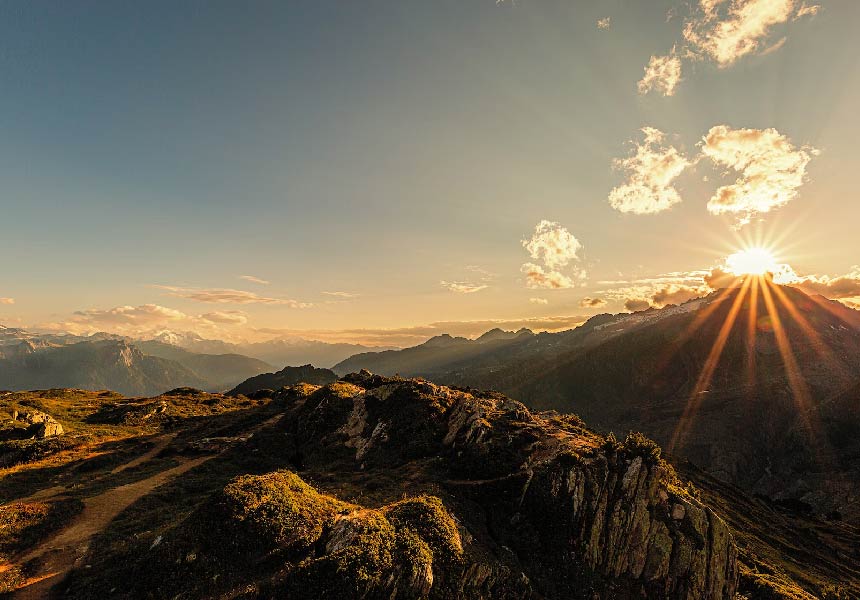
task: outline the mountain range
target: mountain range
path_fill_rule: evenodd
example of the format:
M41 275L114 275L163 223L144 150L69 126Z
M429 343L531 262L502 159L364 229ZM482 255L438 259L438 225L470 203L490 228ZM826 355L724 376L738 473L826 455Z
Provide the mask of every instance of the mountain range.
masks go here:
M687 459L722 480L770 498L800 502L817 512L857 520L860 512L856 499L860 493L860 416L860 313L841 304L764 280L760 283L725 289L681 305L633 313L597 315L578 328L560 333L517 333L474 340L438 336L422 345L396 352L366 353L351 358L333 367L338 374L364 369L385 375L420 376L450 385L496 389L534 408L578 414L596 428L621 435L632 429L648 434L676 457Z

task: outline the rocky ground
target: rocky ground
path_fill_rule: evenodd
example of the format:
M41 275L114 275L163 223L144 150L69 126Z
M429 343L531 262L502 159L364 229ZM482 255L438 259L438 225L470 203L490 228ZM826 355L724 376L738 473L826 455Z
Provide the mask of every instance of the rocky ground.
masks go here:
M299 384L255 400L180 390L150 400L67 390L4 397L0 410L41 411L63 425L65 434L45 439L21 439L22 424L9 425L0 453L6 467L0 472L2 584L19 597L105 598L345 598L734 598L738 590L750 598L850 597L856 588L823 588L846 562L835 559L836 568L806 579L756 558L768 554L741 531L728 491L694 486L677 476L652 442L635 433L620 441L591 432L576 416L533 412L501 395L362 373L322 387ZM762 582L765 563L779 585Z

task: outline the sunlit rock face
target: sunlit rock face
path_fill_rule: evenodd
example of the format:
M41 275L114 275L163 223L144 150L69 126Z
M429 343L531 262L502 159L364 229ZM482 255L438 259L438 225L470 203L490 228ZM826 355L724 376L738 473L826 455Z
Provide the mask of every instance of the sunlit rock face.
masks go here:
M501 394L439 386L423 380L387 378L363 372L325 386L298 385L276 393L273 402L283 404L284 417L267 441L251 439L248 451L282 457L282 471L238 477L169 536L144 561L146 572L165 574L158 593L172 596L196 586L196 594L219 595L250 578L268 580L266 592L296 598L336 597L387 598L734 598L738 575L736 546L727 525L711 510L689 494L651 441L631 434L623 443L594 434L576 416L534 412ZM214 583L206 574L223 573Z

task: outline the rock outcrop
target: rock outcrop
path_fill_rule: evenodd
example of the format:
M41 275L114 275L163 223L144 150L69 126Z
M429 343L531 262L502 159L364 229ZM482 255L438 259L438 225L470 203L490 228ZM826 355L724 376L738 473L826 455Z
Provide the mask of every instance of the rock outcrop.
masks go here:
M635 433L621 443L590 432L576 416L534 412L501 394L449 388L424 381L384 378L363 371L323 387L300 385L277 392L275 400L287 408L277 436L248 440L249 450L283 456L285 471L238 478L164 539L139 568L164 574L160 596L216 597L255 582L258 597L323 598L430 598L733 599L738 577L735 541L722 519L687 492L654 443Z
M37 439L41 439L58 436L63 434L64 430L61 424L55 420L52 416L37 410L29 410L14 414L14 419L31 425L27 432L32 434Z

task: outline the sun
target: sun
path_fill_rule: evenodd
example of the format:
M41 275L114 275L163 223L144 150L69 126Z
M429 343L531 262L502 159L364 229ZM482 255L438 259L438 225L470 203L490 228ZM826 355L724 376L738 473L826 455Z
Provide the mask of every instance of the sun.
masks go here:
M736 252L726 258L726 267L729 272L737 276L750 275L756 275L761 276L767 273L774 273L779 271L779 266L770 251L764 248L758 247L754 247Z

